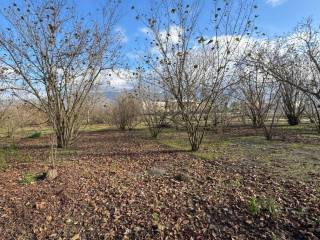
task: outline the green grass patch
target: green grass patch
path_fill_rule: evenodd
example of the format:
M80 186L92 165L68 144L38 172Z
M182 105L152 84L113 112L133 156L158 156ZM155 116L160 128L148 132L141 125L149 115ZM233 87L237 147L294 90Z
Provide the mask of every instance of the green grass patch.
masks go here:
M8 166L6 159L5 153L2 151L0 151L0 172L5 170L9 167Z
M247 136L222 135L208 134L204 139L199 151L190 153L200 158L213 161L219 159L230 159L236 161L246 161L248 164L257 165L264 168L271 174L278 176L292 179L292 178L304 181L312 180L312 176L320 171L320 147L316 142L315 144L302 142L292 143L278 140L268 141L262 135L258 136L255 135ZM165 129L156 141L173 149L184 151L190 151L187 132L177 131L173 129ZM307 134L306 137L314 138L318 135ZM146 131L144 136L148 136Z
M249 200L248 204L248 208L249 212L253 215L257 215L260 214L261 208L260 204L259 204L257 199L254 195L254 197L251 197Z
M32 134L27 137L29 138L40 138L42 134L41 131L36 131L38 132L33 132Z
M25 173L22 177L20 181L18 182L21 184L26 185L31 184L37 181L37 176L31 173Z

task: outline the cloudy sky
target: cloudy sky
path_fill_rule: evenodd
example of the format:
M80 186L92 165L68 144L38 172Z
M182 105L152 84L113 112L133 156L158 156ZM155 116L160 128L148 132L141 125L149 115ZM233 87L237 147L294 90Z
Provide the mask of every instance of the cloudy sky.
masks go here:
M320 0L257 0L259 18L257 24L260 30L265 32L269 35L274 36L292 31L295 26L305 18L311 16L317 21L320 22ZM123 16L119 26L125 37L125 48L127 57L130 58L135 55L136 39L144 33L142 31L143 27L139 22L135 20L135 13L130 10L131 6L135 6L135 9L147 9L149 6L149 0L123 0ZM103 5L104 1L102 0L78 0L80 11L86 11L90 10L93 11ZM122 87L125 86L124 82L118 79L110 82L119 82ZM210 0L206 0L208 6L213 2Z
M295 26L305 18L311 16L318 22L320 23L320 0L257 0L259 18L257 24L260 30L267 33L269 35L273 36L292 31ZM122 0L122 18L117 27L124 37L124 52L127 59L132 60L136 53L135 49L137 44L136 39L143 36L143 26L135 18L136 13L131 10L131 6L135 6L135 9L145 10L149 8L149 0ZM94 13L100 10L106 1L107 0L72 0L76 4L81 15L89 12ZM108 81L116 88L124 88L128 87L128 83L116 76ZM12 2L7 0L0 0L1 6L4 6ZM203 9L210 9L210 4L212 4L212 0L205 0L207 6ZM18 3L24 0L15 0Z
M311 16L319 22L320 22L320 0L256 0L258 7L258 11L259 17L257 23L260 29L272 35L275 35L290 32L297 24L305 18ZM122 0L123 4L123 15L119 27L124 34L127 48L131 50L135 44L135 39L142 34L141 31L142 26L139 22L135 20L135 13L129 9L134 5L136 9L140 9L142 10L150 8L149 0ZM94 12L98 8L104 5L105 0L78 0L74 2L78 5L80 11L84 13L88 11ZM208 6L204 8L209 10L212 0L205 0ZM6 0L0 0L0 2L9 2Z

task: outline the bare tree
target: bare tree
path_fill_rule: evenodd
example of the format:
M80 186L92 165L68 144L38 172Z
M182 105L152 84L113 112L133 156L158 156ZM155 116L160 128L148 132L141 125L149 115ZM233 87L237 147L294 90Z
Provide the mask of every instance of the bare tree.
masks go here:
M320 133L320 50L320 27L314 25L312 19L308 19L307 21L299 26L298 27L295 34L298 42L303 44L302 47L298 45L298 51L305 56L306 56L307 60L302 66L307 69L308 75L307 80L305 84L293 85L306 94L308 98L307 102L309 103L307 108L309 116L316 128L318 133Z
M304 66L306 58L296 51L295 47L296 43L290 43L290 39L286 38L280 38L276 40L263 42L257 45L259 49L258 54L252 57L261 70L273 76L280 84L280 90L282 102L282 107L290 125L296 125L299 123L305 107L304 104L305 96L304 91L299 90L297 86L302 86L308 78L308 72Z
M2 122L5 117L9 107L10 106L9 101L6 100L3 93L2 95L0 91L0 120L1 124Z
M109 0L103 12L101 20L88 21L88 16L82 18L75 15L75 7L69 5L63 0L51 0L39 1L25 0L19 5L14 3L3 9L2 14L6 21L0 32L0 62L9 74L7 84L16 96L20 98L45 112L53 127L57 140L57 147L67 148L76 137L79 129L79 115L86 99L91 90L96 83L99 75L106 69L112 68L115 64L119 49L120 37L115 33L114 28L119 18L118 11L119 1Z
M163 129L168 122L168 117L169 119L171 109L170 106L168 94L161 88L161 85L157 84L157 76L146 72L139 68L137 72L134 75L137 81L137 85L135 91L138 98L142 104L142 109L141 107L143 121L147 126L151 135L151 137L156 138Z
M4 80L6 73L4 69L2 68L0 68L0 122L2 121L5 116L6 111L8 107L8 106L5 95L6 91L4 90L6 90L4 86Z
M289 125L294 126L294 125L298 125L300 122L301 117L305 110L305 94L292 85L285 82L281 82L283 83L280 83L280 90L283 110L288 120ZM291 71L292 76L293 80L298 76L296 71ZM301 81L304 79L302 78L298 78L295 80Z
M274 125L275 125L277 118L277 113L279 105L280 87L279 83L270 75L262 71L256 66L251 66L246 64L239 69L240 84L240 88L245 102L247 114L255 127L259 127L263 128L265 136L267 140L271 140L273 136Z
M118 127L119 129L124 130L127 128L129 129L133 129L139 122L139 118L141 114L141 108L140 104L136 98L130 93L124 92L117 97L111 107L112 123Z
M320 134L320 109L319 100L313 96L312 95L308 95L307 97L306 104L306 113L309 118L311 122L315 127L318 133Z
M268 115L268 109L266 108L266 104L268 100L266 94L267 96L267 89L265 85L266 83L265 76L263 76L257 67L250 67L246 65L243 68L239 69L239 79L240 77L239 87L245 107L244 106L245 115L251 120L253 127L261 128L266 119Z
M169 102L167 98L161 98L161 95L146 89L139 89L139 98L143 104L142 109L142 116L144 121L148 127L150 133L153 138L156 138L163 129L163 126L167 123L167 119L169 115L170 111L169 106Z
M191 5L182 0L162 0L155 2L149 14L143 14L136 16L145 24L149 42L151 42L151 51L145 55L144 62L148 69L158 76L163 87L175 100L188 135L192 151L197 151L202 141L208 123L209 115L217 99L229 86L233 84L232 71L239 53L240 45L242 50L246 47L246 36L250 35L253 28L252 19L255 6L252 1L235 0L219 1L213 1L211 19L207 19L210 24L207 32L205 26L200 26L199 19L202 1L192 1Z
M307 62L300 67L305 67L309 73L307 80L302 85L301 83L295 84L290 81L286 81L293 85L302 91L314 97L320 102L320 50L319 52L320 46L320 27L314 25L312 19L308 19L305 23L303 23L297 27L296 32L294 36L294 41L297 43L294 45L296 52L300 53L302 56L306 56L303 61L307 60Z
M224 128L227 128L230 124L232 120L234 117L233 112L231 108L231 100L232 96L231 92L229 92L219 97L215 103L210 114L212 125L213 130L216 131L223 132Z
M105 124L108 122L108 118L110 118L110 112L108 112L108 109L110 109L110 102L107 100L105 95L101 92L99 88L96 88L92 90L92 91L84 104L84 106L82 110L82 122L85 124Z
M298 26L293 34L290 36L266 43L261 47L265 50L260 50L258 55L254 56L256 57L255 62L259 64L260 68L271 75L282 84L283 92L282 90L284 101L286 102L285 111L288 117L292 118L294 116L292 120L300 116L303 109L302 102L303 97L297 90L305 94L312 104L308 108L310 113L316 114L319 111L320 101L320 37L319 28L314 25L311 19L309 19ZM317 119L316 115L311 118ZM309 110L311 106L314 110Z

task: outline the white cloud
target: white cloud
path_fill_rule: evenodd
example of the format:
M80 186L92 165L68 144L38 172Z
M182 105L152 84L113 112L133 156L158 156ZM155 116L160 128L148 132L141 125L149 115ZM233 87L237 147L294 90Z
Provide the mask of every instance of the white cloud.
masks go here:
M272 6L273 7L279 6L280 5L287 1L288 0L266 0L266 3Z
M106 70L101 73L99 77L99 82L102 86L102 88L111 90L111 89L119 91L123 90L127 90L132 88L131 75L133 74L129 71L124 69L118 69L113 71L109 70Z
M138 30L146 35L148 35L150 30L146 27L143 27Z
M167 42L172 44L176 44L178 43L180 39L180 35L182 34L182 30L179 26L175 25L170 25L168 29L164 29L159 32L159 36L161 37L163 42L167 41ZM149 37L152 37L152 32L149 28L145 27L141 28L138 30Z
M128 38L126 34L126 32L124 28L120 26L118 26L115 30L119 35L121 39L122 43L124 43L128 42Z

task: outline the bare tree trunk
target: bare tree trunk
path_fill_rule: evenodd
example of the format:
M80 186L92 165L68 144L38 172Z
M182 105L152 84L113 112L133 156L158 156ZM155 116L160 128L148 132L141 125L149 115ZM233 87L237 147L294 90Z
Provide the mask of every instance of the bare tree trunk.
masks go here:
M299 117L295 115L287 114L286 116L288 120L288 124L291 126L294 126L299 124L300 123L300 119Z
M57 147L60 148L66 149L66 148L70 147L71 142L71 138L70 137L67 133L66 129L64 128L62 128L55 131L55 132L57 140Z

